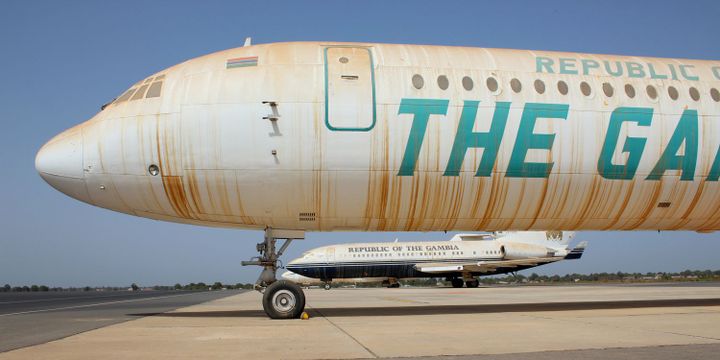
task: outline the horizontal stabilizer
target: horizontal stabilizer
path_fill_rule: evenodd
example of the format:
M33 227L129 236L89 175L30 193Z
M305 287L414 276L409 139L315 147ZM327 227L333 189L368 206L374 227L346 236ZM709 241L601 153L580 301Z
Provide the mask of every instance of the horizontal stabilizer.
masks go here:
M583 253L586 248L588 244L587 241L584 241L580 243L568 253L565 257L565 259L579 259L582 257Z

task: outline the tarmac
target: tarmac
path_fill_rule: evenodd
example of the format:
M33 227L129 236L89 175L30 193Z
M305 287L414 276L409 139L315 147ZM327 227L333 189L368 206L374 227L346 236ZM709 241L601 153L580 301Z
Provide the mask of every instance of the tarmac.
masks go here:
M527 286L508 286L472 289L437 288L361 289L306 289L308 320L269 320L262 311L261 294L253 291L241 293L170 311L130 312L125 315L136 319L100 328L42 344L0 353L0 359L130 359L143 358L164 359L217 358L310 359L393 358L397 357L459 359L602 359L619 358L650 359L716 359L720 348L720 283L702 284Z
M98 328L130 320L136 320L137 316L127 314L140 312L164 312L221 298L227 296L237 294L242 291L226 292L222 291L85 291L52 292L0 293L0 352L44 343Z

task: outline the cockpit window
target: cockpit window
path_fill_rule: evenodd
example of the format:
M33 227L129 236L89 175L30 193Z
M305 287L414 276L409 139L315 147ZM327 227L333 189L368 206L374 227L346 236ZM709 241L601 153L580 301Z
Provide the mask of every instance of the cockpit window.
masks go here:
M128 100L134 93L137 88L132 88L128 90L115 101L115 103L123 102Z
M149 85L145 84L146 85L142 85L132 97L130 100L135 100L142 99Z
M146 94L146 98L148 98L159 97L161 93L162 87L162 81L155 81L155 82L151 84Z
M161 96L163 80L167 77L163 74L155 77L151 77L139 82L111 103L116 104L130 100L131 101L147 98L156 98Z

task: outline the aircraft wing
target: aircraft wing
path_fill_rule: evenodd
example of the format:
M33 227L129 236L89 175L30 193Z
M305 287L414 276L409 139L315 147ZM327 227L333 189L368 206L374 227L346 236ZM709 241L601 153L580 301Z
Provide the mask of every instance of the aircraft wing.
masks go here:
M565 259L560 255L559 257L528 258L524 259L491 261L485 262L455 263L431 263L417 264L414 266L416 270L427 273L436 274L460 272L464 271L486 273L491 273L495 272L499 269L507 270L519 267L532 267Z

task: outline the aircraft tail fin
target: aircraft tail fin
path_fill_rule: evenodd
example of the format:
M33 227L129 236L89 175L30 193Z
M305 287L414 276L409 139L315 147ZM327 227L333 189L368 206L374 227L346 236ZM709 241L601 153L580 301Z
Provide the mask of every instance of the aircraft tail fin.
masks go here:
M588 244L587 241L583 241L576 246L566 255L564 259L580 259L582 256Z

